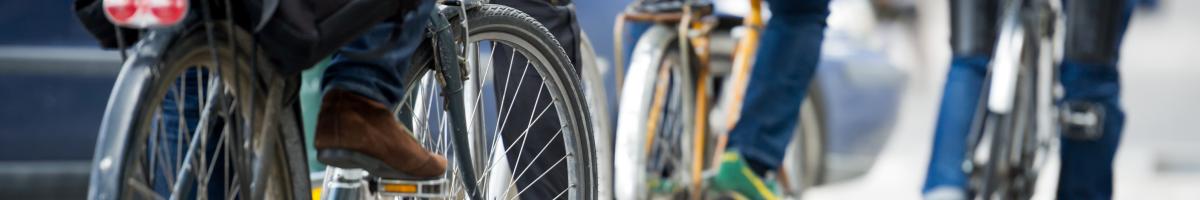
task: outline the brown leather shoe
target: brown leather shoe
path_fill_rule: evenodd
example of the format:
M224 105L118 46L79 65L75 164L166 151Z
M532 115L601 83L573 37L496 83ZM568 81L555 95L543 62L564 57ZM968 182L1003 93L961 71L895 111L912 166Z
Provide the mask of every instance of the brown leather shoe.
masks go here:
M446 169L447 161L443 156L427 151L411 135L407 128L393 117L393 113L384 105L366 97L342 90L331 90L325 94L318 119L315 140L315 146L318 152L318 160L328 165L343 168L353 168L364 169L373 175L388 178L415 179L429 179L443 175Z

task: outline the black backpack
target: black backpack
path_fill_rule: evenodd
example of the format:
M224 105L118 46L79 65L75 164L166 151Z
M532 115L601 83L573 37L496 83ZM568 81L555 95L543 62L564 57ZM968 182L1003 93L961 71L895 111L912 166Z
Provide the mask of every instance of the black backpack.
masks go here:
M415 8L422 0L231 0L235 16L246 16L234 20L241 28L253 32L257 43L263 48L266 55L278 66L280 71L286 74L296 73L313 65L359 35L364 33L379 22L391 19ZM120 27L123 39L118 41L117 34L118 28L108 21L103 12L100 0L76 0L73 8L79 20L90 33L97 38L102 48L117 48L122 40L126 47L136 42L138 38L137 31ZM198 10L200 3L225 1L191 0L192 10ZM219 10L224 8L213 8Z

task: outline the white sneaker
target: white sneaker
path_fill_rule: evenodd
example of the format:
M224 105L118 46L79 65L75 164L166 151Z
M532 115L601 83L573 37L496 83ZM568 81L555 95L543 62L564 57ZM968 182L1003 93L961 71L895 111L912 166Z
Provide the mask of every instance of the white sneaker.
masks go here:
M923 199L928 200L967 200L967 195L964 189L956 187L944 186L939 186L923 194Z

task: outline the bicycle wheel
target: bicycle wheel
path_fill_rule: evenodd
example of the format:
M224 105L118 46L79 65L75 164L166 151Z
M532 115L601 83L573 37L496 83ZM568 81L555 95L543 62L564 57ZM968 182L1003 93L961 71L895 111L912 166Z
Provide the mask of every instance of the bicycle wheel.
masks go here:
M693 133L692 128L694 112L694 78L687 66L682 66L681 57L671 29L657 26L648 30L639 41L622 92L614 157L614 191L619 199L645 199L658 196L684 197L691 182L692 152L691 148Z
M97 198L140 199L214 198L226 199L309 199L308 176L296 105L284 103L285 96L294 95L298 79L274 75L270 64L263 59L257 60L249 43L250 35L225 23L214 23L211 36L200 26L181 35L161 53L163 59L147 70L128 66L122 71L120 80L114 91L100 136L127 136L116 140L99 140L97 165L93 172L92 196ZM107 169L118 170L119 178L104 178L96 174ZM122 157L111 157L104 153L114 151ZM123 105L130 97L136 103ZM118 143L108 143L104 141L122 141Z
M585 93L588 99L589 109L592 113L592 122L594 133L600 133L593 135L597 154L597 160L598 194L597 199L612 199L612 154L613 126L611 120L613 116L610 111L609 97L605 79L601 67L606 67L596 59L597 56L587 34L581 31L580 36L581 40L580 44L581 74L585 88Z
M496 5L485 5L467 12L465 41L457 43L465 52L468 70L463 99L439 98L448 92L442 85L452 81L463 81L463 77L449 77L429 65L435 63L430 55L419 53L414 61L419 68L409 75L408 92L396 110L398 117L413 126L414 136L432 151L456 157L469 156L469 159L452 159L447 177L447 189L437 196L456 198L467 198L467 185L474 184L481 192L477 195L486 199L594 199L596 194L595 160L590 117L578 73L561 47L549 32L532 18L512 8ZM455 103L465 104L466 127L454 127L452 106L445 105ZM469 144L454 144L451 139L455 129L463 129L469 132ZM471 152L456 152L454 145L470 145ZM463 160L470 160L475 169L468 169L459 164ZM475 172L475 180L465 180L464 172ZM455 23L455 30L462 30L463 23Z

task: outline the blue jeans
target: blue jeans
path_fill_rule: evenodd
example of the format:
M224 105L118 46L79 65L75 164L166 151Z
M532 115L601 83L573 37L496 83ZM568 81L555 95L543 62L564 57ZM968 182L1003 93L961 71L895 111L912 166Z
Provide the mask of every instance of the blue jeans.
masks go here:
M1068 53L1060 65L1059 79L1066 92L1061 102L1087 102L1101 104L1107 115L1103 121L1103 135L1099 139L1085 140L1062 137L1060 159L1062 163L1057 192L1058 199L1112 199L1112 164L1118 145L1125 117L1119 101L1120 88L1116 54L1133 9L1130 2L1117 10L1119 18L1110 22L1113 28L1106 30L1068 30L1068 37L1076 33L1104 31L1112 31L1111 37L1096 40L1108 40L1113 46L1101 49L1112 49L1106 58L1091 58ZM927 192L938 187L951 187L963 189L967 187L967 176L961 167L966 157L967 138L987 72L990 59L988 55L966 55L956 54L952 61L946 83L934 137L933 150L923 191ZM1073 22L1068 17L1068 24ZM1074 48L1069 45L1065 48Z
M332 58L329 66L324 73L322 79L322 89L326 91L336 89L350 91L387 105L396 105L404 95L404 88L403 84L405 73L409 66L412 54L418 49L425 32L425 27L434 7L430 0L425 2L412 12L407 13L402 21L383 23L377 25L369 31L341 48Z
M780 165L796 124L800 107L818 63L825 26L825 20L829 13L828 0L769 0L769 8L773 16L768 22L759 46L742 106L741 116L730 134L728 148L739 150L755 172L761 174L767 171L777 169Z

